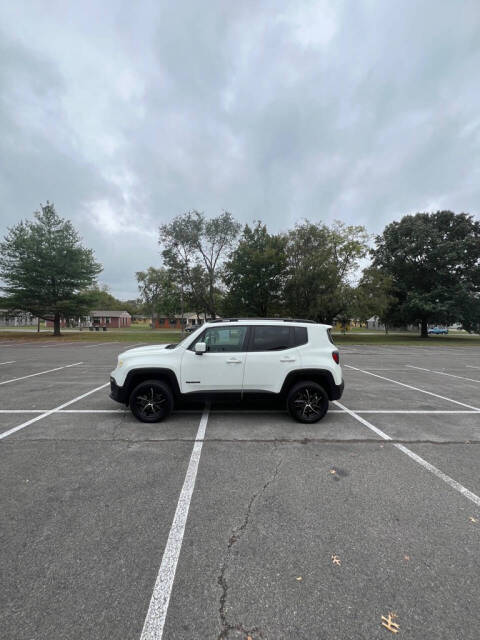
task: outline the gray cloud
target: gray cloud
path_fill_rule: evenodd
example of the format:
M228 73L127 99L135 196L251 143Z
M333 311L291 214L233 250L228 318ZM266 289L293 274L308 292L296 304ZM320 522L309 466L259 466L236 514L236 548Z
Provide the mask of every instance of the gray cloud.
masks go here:
M141 2L55 3L47 13L41 4L14 2L1 9L1 16L0 189L2 201L0 231L31 214L40 201L53 200L61 214L72 219L106 268L101 277L118 297L136 296L135 271L160 262L156 228L176 214L193 207L213 215L226 208L244 223L261 217L273 231L285 229L304 217L329 222L336 218L366 225L371 232L379 232L387 222L409 212L444 207L477 214L480 191L480 93L476 79L480 62L480 15L477 0L458 3L404 2L400 11L388 3L373 0L336 2L326 0L306 2L178 3Z

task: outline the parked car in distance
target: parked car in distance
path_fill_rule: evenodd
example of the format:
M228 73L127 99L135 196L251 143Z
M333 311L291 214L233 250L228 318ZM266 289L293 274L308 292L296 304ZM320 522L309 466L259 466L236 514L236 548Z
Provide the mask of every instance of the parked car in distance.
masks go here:
M281 319L230 319L213 321L203 325L176 344L144 346L128 350L118 356L117 366L110 376L111 398L128 406L139 421L152 423L161 421L169 415L178 401L217 398L240 400L253 396L276 397L282 400L292 418L302 423L314 423L323 418L328 411L329 401L341 398L344 385L339 353L330 336L330 326L303 320Z
M448 334L448 328L445 328L436 327L428 329L428 334L439 335L445 334L444 335Z

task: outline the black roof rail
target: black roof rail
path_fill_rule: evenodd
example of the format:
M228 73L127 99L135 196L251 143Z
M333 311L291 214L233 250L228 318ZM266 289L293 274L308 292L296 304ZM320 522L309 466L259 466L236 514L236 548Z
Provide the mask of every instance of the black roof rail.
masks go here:
M235 322L244 320L255 321L255 320L262 321L269 320L267 321L290 322L300 322L304 323L317 324L317 322L313 320L306 319L292 318L264 317L242 317L240 318L218 318L207 321L209 323L231 322Z

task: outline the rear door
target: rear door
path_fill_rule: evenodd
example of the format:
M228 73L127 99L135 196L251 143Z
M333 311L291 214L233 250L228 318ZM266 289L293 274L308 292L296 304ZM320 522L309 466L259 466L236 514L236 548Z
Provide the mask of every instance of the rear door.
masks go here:
M181 393L189 393L198 391L241 392L246 355L247 333L247 326L232 326L207 327L200 335L184 352L181 365ZM205 342L208 350L202 355L195 354L194 348L195 342Z
M258 325L251 328L245 367L243 392L264 391L278 393L286 376L291 371L300 367L300 356L298 350L294 345L296 341L294 327L280 323L276 325Z

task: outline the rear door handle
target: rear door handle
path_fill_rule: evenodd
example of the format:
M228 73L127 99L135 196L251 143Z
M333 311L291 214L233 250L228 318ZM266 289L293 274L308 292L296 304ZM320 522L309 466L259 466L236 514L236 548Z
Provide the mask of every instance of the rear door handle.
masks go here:
M293 358L285 357L280 359L280 362L295 362L296 360L296 358Z
M230 364L239 364L243 361L241 359L233 358L229 358L226 362Z

